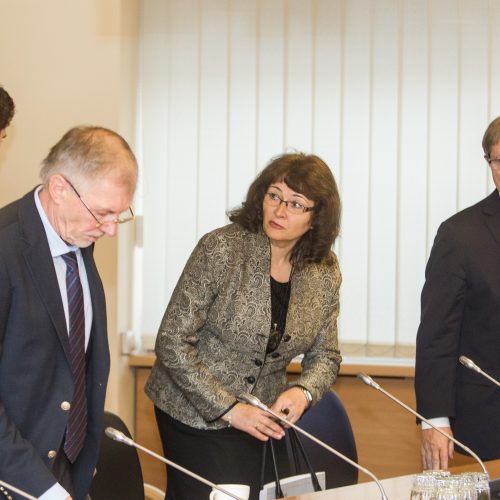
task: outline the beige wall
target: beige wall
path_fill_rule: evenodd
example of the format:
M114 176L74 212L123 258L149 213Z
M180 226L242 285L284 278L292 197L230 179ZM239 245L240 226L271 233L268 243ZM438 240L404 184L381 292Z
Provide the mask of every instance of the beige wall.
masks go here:
M7 138L0 147L0 207L21 196L37 183L39 164L50 148L68 128L78 124L98 124L118 131L134 146L136 81L137 63L138 0L50 0L44 3L37 0L0 0L1 25L0 34L0 81L14 98L16 105L16 113ZM132 424L132 382L125 358L120 355L118 328L127 327L118 322L118 302L123 300L118 295L118 255L128 250L128 244L114 239L105 239L96 245L97 264L103 279L108 305L108 321L112 366L107 402L108 408L119 413Z

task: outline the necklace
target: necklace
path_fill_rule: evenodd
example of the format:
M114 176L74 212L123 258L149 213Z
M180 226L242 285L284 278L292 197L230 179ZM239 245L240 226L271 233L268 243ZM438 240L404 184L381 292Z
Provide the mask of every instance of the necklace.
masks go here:
M293 268L290 276L289 281L285 283L277 282L272 276L270 277L271 297L271 307L272 311L271 320L271 326L269 338L266 350L266 355L276 350L280 343L284 333L286 325L286 317L289 303L291 288L291 280L293 272Z

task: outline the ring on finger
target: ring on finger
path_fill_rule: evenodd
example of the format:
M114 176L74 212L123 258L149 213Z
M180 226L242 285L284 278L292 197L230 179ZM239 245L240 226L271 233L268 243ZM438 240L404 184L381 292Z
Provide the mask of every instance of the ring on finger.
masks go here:
M256 430L259 430L259 427L260 423L258 423L260 422L256 423L254 427L255 427Z

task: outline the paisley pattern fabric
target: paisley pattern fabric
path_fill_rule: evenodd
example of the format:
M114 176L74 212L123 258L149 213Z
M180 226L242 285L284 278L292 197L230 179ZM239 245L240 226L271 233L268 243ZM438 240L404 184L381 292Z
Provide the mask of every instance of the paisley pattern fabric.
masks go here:
M266 350L271 324L270 257L270 243L264 232L250 233L237 224L231 224L207 234L199 242L188 261L174 291L160 326L155 346L156 360L145 390L156 406L174 418L189 426L202 429L218 429L226 425L220 418L236 402L236 396L244 392L251 392L269 406L287 388L286 367L295 356L303 353L302 374L292 385L302 385L311 392L314 402L318 401L335 380L341 360L337 342L337 321L341 275L336 257L333 267L322 264L308 264L292 273L291 292L284 336L277 350L266 356Z

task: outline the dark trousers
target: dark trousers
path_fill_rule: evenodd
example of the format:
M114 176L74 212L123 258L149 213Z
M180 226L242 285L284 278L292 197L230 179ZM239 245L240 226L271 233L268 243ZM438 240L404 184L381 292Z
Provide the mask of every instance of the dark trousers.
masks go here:
M218 430L200 430L185 425L155 407L155 413L166 458L216 484L246 484L250 486L250 500L258 500L261 483L264 443L245 433L233 428L226 428ZM206 500L212 488L171 467L167 467L167 487L166 500ZM289 476L289 467L284 440L274 442L280 478ZM275 480L268 452L265 463L264 484Z
M62 446L61 446L53 465L52 472L58 482L71 496L74 500L76 498L72 482L71 475L71 468L72 464L67 457ZM86 495L85 500L91 500L90 496Z
M71 464L66 455L62 445L53 464L52 473L56 478L59 484L70 494L73 499L75 496L71 478Z

